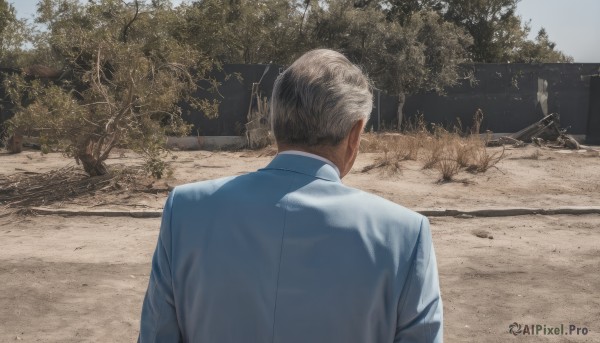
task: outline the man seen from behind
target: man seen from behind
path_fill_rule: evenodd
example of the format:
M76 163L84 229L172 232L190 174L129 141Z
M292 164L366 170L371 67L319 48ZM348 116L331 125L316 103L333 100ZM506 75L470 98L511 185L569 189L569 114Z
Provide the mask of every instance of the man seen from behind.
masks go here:
M340 180L350 171L358 153L361 135L372 109L372 93L368 78L341 54L330 50L320 49L305 53L276 79L271 100L271 122L279 153L265 168L244 175L178 186L170 194L165 206L148 288L143 304L139 342L263 343L342 343L443 342L443 317L436 262L428 219L423 216L382 198L344 185Z

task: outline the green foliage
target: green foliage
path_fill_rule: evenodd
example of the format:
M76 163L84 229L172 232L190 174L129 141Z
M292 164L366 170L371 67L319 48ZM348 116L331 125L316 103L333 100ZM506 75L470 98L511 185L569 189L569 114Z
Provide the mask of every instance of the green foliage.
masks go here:
M210 117L218 113L218 102L189 97L197 87L197 78L224 63L274 63L286 65L311 48L329 48L338 50L363 67L373 80L376 87L400 95L431 91L442 92L461 78L459 64L466 62L570 62L571 58L556 50L544 29L534 41L527 40L530 26L514 13L519 0L199 0L175 6L168 0L88 0L39 0L36 22L47 27L47 31L37 32L25 22L16 19L14 8L4 0L0 0L0 62L5 66L23 66L38 63L61 70L63 76L58 83L34 81L15 76L6 79L7 92L17 105L17 113L10 123L11 131L30 131L40 136L45 151L60 150L79 161L91 176L106 173L104 162L115 146L127 146L142 154L148 162L148 170L157 177L162 176L166 167L161 158L166 135L188 134L190 126L183 122L177 102L184 100ZM206 80L214 91L220 85L213 80ZM33 49L23 49L28 41Z
M496 63L519 62L572 62L572 58L554 50L554 46L548 39L544 29L534 42L527 39L530 29L528 22L523 23L520 17L516 15L516 10L519 0L443 0L440 12L446 20L466 29L473 38L473 44L470 49L472 60L476 62Z
M515 11L518 0L446 0L447 10L443 13L446 20L454 23L466 29L473 38L474 42L471 51L473 60L479 62L500 62L503 57L503 54L512 48L508 45L516 36L523 35L520 31L520 25L515 26Z
M307 46L332 48L341 51L353 61L361 65L373 79L376 87L400 95L401 100L405 94L432 91L443 93L445 87L453 85L461 78L459 65L467 60L467 48L472 42L471 38L464 30L453 24L445 21L439 14L426 6L407 13L395 14L394 9L384 2L362 2L358 7L356 2L344 0L328 0L313 3L307 19ZM402 100L398 110L398 123L402 122Z
M4 34L7 30L9 26L17 20L16 17L14 7L5 0L0 0L0 36L4 36Z
M0 65L3 67L17 67L24 64L23 60L24 54L23 45L32 39L32 29L28 27L26 21L17 19L14 7L5 0L0 0Z
M573 62L573 58L555 49L555 43L551 42L545 29L541 28L535 40L536 41L524 41L513 61L520 63L569 63Z
M563 61L559 53L547 52L554 49L542 41L527 41L528 28L515 13L518 0L303 0L202 0L180 5L175 11L182 17L169 30L178 41L189 43L213 64L230 63L275 63L287 65L308 49L324 47L339 50L364 67L374 80L377 86L393 93L413 93L430 90L441 92L460 78L458 64L469 61L484 62L551 61Z
M196 88L196 75L203 75L210 66L195 49L174 39L171 34L178 24L177 12L154 5L145 5L136 1L129 3L111 0L93 1L83 5L78 0L41 0L38 21L49 27L48 44L72 81L61 84L44 84L37 81L28 82L21 78L10 78L7 84L13 99L20 107L10 124L11 130L34 131L38 133L46 149L60 149L80 162L89 175L101 175L107 172L104 162L115 146L126 146L142 154L154 170L164 168L164 164L157 162L163 149L166 134L177 135L187 134L191 126L183 122L177 102L189 96ZM197 103L208 113L217 109L212 104ZM154 176L163 175L160 169Z
M315 48L331 48L346 54L352 61L361 65L371 76L378 87L393 93L405 92L410 93L433 90L442 91L444 87L454 84L459 77L458 65L466 59L466 49L472 42L470 37L461 29L452 23L444 22L442 17L431 9L435 7L435 1L414 1L415 11L410 11L399 20L393 7L383 1L360 1L338 0L306 1L272 0L246 1L205 0L182 6L185 20L178 32L178 39L189 42L215 61L226 63L277 63L285 65L290 63L305 51ZM392 2L401 7L403 2Z
M380 1L380 5L386 13L388 20L394 21L398 21L402 24L406 23L414 13L425 10L434 11L441 13L444 8L445 3L441 0L389 0L385 1Z
M413 93L433 90L441 92L447 86L454 84L459 77L459 64L465 61L467 48L471 42L470 37L462 30L450 23L446 22L434 11L422 9L408 15L401 20L390 20L388 13L375 4L356 8L353 2L341 0L316 2L308 19L311 31L311 40L314 46L323 46L340 50L356 62L362 65L376 82L376 86L393 93Z
M297 45L299 31L301 27L301 16L295 1L283 0L227 1L219 0L194 1L191 5L184 5L180 7L183 12L183 21L178 31L178 38L182 41L186 41L193 45L200 51L221 63L288 63L292 62L291 56L295 56L302 48Z

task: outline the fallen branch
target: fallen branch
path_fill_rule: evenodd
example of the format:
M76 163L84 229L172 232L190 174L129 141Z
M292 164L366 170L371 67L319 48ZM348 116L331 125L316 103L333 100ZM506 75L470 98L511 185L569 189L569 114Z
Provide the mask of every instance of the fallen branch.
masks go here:
M113 168L113 172L100 176L90 177L77 167L70 165L60 169L38 174L24 173L18 173L0 178L0 206L11 207L26 207L47 205L58 202L71 200L76 197L100 191L104 192L119 189L126 185L132 185L131 190L155 193L166 191L169 189L155 189L142 185L144 180L143 173L139 167L128 167L124 169Z

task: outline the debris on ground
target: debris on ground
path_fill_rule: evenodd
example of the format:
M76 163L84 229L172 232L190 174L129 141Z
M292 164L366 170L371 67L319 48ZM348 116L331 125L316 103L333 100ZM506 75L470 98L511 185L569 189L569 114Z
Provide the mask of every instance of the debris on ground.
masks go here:
M481 229L474 229L473 231L472 229L472 234L479 238L484 238L493 239L493 235L491 235L491 233L485 230Z
M130 166L121 168L114 166L109 174L94 177L90 177L79 168L73 165L69 165L60 169L44 173L32 172L18 173L0 177L0 206L12 207L33 206L38 206L71 200L76 197L97 192L108 192L122 189L126 189L131 191L152 193L167 192L172 188L167 185L159 185L152 179L148 178L141 167L134 167Z
M571 136L566 134L566 129L560 127L560 118L557 113L553 113L515 133L507 136L503 136L497 139L488 141L487 146L501 146L510 144L516 147L521 147L528 143L532 143L540 147L545 147L559 149L568 149L579 150L581 145Z

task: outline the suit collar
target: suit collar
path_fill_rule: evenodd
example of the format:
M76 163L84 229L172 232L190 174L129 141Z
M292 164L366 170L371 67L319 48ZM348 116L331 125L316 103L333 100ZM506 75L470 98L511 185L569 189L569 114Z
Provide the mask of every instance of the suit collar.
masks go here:
M339 177L340 176L340 172L337 166L331 161L319 155L313 154L308 152L296 150L285 150L287 151L279 152L279 155L287 154L298 155L309 157L325 162L334 168L334 169Z
M306 156L294 154L279 154L264 168L259 170L281 170L294 172L334 182L342 182L336 170L330 165L324 161Z

